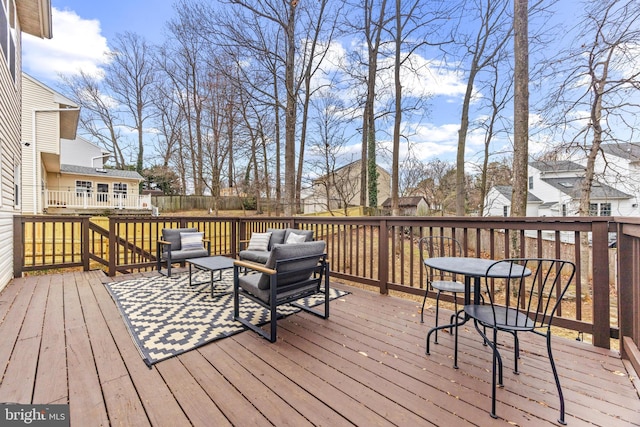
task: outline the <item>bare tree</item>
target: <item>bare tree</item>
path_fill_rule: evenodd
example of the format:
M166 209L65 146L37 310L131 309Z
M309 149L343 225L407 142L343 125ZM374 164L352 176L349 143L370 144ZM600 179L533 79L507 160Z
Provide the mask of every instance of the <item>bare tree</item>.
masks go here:
M479 216L484 216L485 200L489 188L494 185L511 185L511 175L508 181L497 183L492 177L492 171L489 161L492 153L490 148L495 136L500 133L506 133L506 129L498 127L501 120L505 120L501 115L502 111L506 108L507 104L511 99L512 78L509 74L504 82L500 80L500 73L498 65L501 61L498 60L489 67L492 77L488 79L486 87L488 89L490 96L484 98L489 105L490 112L480 124L480 126L484 131L484 149L480 173L479 188Z
M198 6L183 0L175 6L177 14L167 25L168 30L171 35L170 41L165 43L161 48L158 56L160 60L159 64L164 74L170 81L173 87L172 94L184 117L182 133L183 137L180 141L181 149L180 155L185 157L184 161L188 163L191 182L190 188L197 195L204 194L205 185L204 166L204 131L206 118L203 111L204 107L206 74L206 57L210 53L204 40L200 35L201 22L200 18L202 14Z
M333 208L343 208L346 216L348 207L353 204L359 188L359 181L351 178L358 164L353 162L353 158L349 159L346 150L347 139L345 133L348 121L346 117L344 105L339 99L324 90L311 104L314 120L309 123L313 126L310 138L311 148L310 152L313 166L312 172L318 176L312 183L316 190L322 189L325 208L333 214ZM349 165L344 165L345 161Z
M624 1L610 0L591 5L586 12L582 25L583 29L578 38L581 43L572 57L580 60L576 74L587 81L589 85L582 85L583 92L579 96L577 105L588 105L589 114L584 127L578 131L581 138L588 142L585 148L587 159L584 178L582 182L578 214L585 216L590 214L591 189L593 185L596 161L601 152L601 143L608 142L634 141L629 139L633 134L638 121L635 117L640 113L640 106L637 101L640 90L640 69L629 65L637 62L637 52L640 47L640 29L637 24L640 19L640 2L629 0Z
M178 143L182 136L181 130L184 116L182 111L173 99L173 94L172 87L166 78L162 80L158 79L153 90L159 95L154 98L155 118L155 125L159 132L158 140L155 147L157 152L160 156L162 166L169 166L170 162L175 159L181 159L183 156L176 156Z
M425 196L424 192L422 192L428 188L421 189L420 186L422 182L424 186L428 185L423 181L427 175L426 166L422 161L418 159L413 150L410 149L408 154L404 161L401 164L399 169L398 186L399 195L402 197L417 196Z
M392 174L391 205L392 215L399 215L398 201L400 190L399 186L400 146L401 138L408 138L401 128L403 113L407 107L404 103L402 82L406 75L413 72L411 65L415 51L426 45L439 45L445 43L437 40L443 16L449 16L449 11L436 9L436 3L425 2L418 0L395 0L395 23L389 39L394 41L393 65L394 75L394 117L392 159Z
M116 108L117 103L104 92L99 79L81 71L78 75L63 76L62 80L66 91L70 92L70 97L76 101L81 108L82 112L79 125L82 130L100 142L103 147L113 154L116 168L124 168L127 164L125 158L125 154L127 147L122 145L119 128L121 121Z
M362 110L362 134L360 186L360 205L374 207L378 206L377 193L377 177L376 142L376 113L375 109L376 91L376 78L378 74L380 52L382 44L382 33L388 21L387 0L365 0L361 2L355 2L350 5L358 14L362 13L362 20L348 14L343 24L351 34L362 38L362 42L367 47L363 51L355 50L350 52L352 59L344 71L360 84L364 86L364 93L358 101Z
M477 19L473 21L477 26L472 34L467 36L462 34L462 43L470 60L468 72L466 89L462 106L460 125L458 134L456 178L457 193L456 200L456 215L462 216L466 215L465 196L465 157L466 139L469 128L469 111L476 78L481 71L496 61L511 35L512 27L507 11L509 2L505 0L480 0L475 2L475 7L470 11L477 14ZM469 28L468 11L463 8L464 28Z
M284 3L271 0L266 1L248 0L230 0L232 4L239 5L252 13L257 19L266 21L278 27L283 35L283 43L284 63L284 84L286 93L285 100L285 145L284 162L285 168L284 203L285 215L292 215L295 204L295 148L297 109L298 103L295 82L295 63L296 57L295 30L296 16L298 0L291 0Z
M455 199L455 170L453 165L436 158L424 164L423 178L416 186L413 194L424 196L429 206L430 211L433 213L439 212L442 216L447 212L449 207Z
M109 92L126 111L132 122L125 120L126 125L137 132L137 144L135 168L140 174L143 169L143 165L145 146L144 139L145 131L144 127L146 122L152 118L154 111L152 107L155 95L153 84L156 79L154 66L150 47L142 37L136 33L126 32L122 34L117 34L110 53L111 60L105 70L105 84L109 87Z
M295 198L297 210L301 209L300 203L301 191L305 159L305 147L306 143L310 101L313 94L323 87L312 87L312 79L320 68L331 44L336 30L336 24L342 8L340 2L321 0L317 2L305 2L299 6L307 24L307 30L303 37L307 42L303 44L300 61L302 65L302 76L297 80L303 85L302 96L302 114L300 140L298 150L298 164L296 178L296 193ZM332 3L337 5L333 9L329 7Z

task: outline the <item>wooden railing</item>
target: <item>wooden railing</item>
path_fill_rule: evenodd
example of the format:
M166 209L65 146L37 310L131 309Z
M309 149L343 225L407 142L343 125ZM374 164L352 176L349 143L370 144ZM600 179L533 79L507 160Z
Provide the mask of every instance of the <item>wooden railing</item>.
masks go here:
M124 194L111 192L82 192L72 191L50 190L46 189L44 193L44 208L58 208L89 209L121 209L152 210L151 195Z
M17 277L26 271L73 267L90 268L90 264L103 268L111 275L155 268L156 243L164 227L197 227L211 241L213 254L235 257L239 249L239 242L248 239L252 233L270 228L291 227L313 230L316 239L326 240L332 278L376 287L381 293L396 292L415 295L424 295L425 279L417 244L420 237L435 234L451 235L460 240L467 256L497 259L513 256L564 258L577 264L578 273L554 323L558 326L591 336L593 345L610 349L610 340L620 338L622 354L629 359L635 356L640 335L640 220L606 217L568 218L493 218L451 217L239 217L109 217L108 227L91 223L88 218L39 216L19 216L15 218L14 257L14 273Z
M639 349L640 343L640 219L627 219L618 223L618 240L617 245L618 249L617 278L620 343L621 354L624 359L630 360L636 373L640 373L640 353Z

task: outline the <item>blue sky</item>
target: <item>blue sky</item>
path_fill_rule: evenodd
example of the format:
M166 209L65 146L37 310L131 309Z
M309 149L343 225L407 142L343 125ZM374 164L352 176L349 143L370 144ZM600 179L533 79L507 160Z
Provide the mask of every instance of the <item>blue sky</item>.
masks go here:
M91 71L100 66L104 60L103 53L107 51L108 40L112 40L116 34L128 31L135 32L154 42L162 40L165 23L173 15L172 2L163 0L149 0L139 1L113 0L108 2L88 0L53 0L53 40L40 40L28 35L23 36L23 67L24 71L50 85L55 87L58 73L70 73L80 68Z
M23 70L51 87L57 88L57 75L77 72L79 68L94 74L104 63L104 54L108 49L108 43L118 33L129 31L138 33L152 43L162 42L166 22L173 16L173 2L161 0L113 0L108 2L89 0L52 0L53 14L53 40L40 40L28 35L23 36ZM428 92L437 94L430 101L430 115L416 127L413 139L420 144L419 157L423 160L438 158L449 161L455 157L460 116L459 110L465 86L464 75L452 66L436 68L432 67L430 72L416 82L405 81L403 85L412 85L419 92ZM470 134L467 139L467 157L477 158L482 146L482 137L478 134ZM433 59L423 58L427 63ZM568 2L562 0L566 8Z

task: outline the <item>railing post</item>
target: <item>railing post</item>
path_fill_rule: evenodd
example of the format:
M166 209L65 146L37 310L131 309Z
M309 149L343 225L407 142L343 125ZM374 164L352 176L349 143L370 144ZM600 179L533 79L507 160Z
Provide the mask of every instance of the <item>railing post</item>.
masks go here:
M90 217L83 217L81 223L82 243L82 262L84 271L89 271L90 267L89 262L90 262L90 258L89 247L90 249L89 240L90 232L89 227Z
M598 347L610 349L610 297L609 286L608 239L608 221L599 221L594 219L592 225L592 260L593 302L593 344Z
M23 267L25 259L24 254L24 228L23 217L20 215L15 215L13 221L13 273L15 278L22 277Z
M109 231L108 252L109 256L108 265L108 274L111 278L116 275L116 268L117 264L116 253L116 242L115 221L115 217L109 217Z
M231 239L231 251L233 259L237 258L239 246L238 229L239 219L231 219L229 225L230 223Z
M620 332L620 349L622 358L630 360L636 372L640 372L640 352L637 347L640 342L640 316L637 303L640 299L640 269L637 260L640 255L640 225L632 224L618 224L617 244L618 252L618 275L617 279L618 291L618 320Z
M379 241L378 266L379 282L380 294L388 294L389 264L389 241L387 219L381 219L379 227Z
M240 241L242 240L246 240L247 236L246 225L246 221L243 221L240 217L238 220L237 238L236 245L236 250L240 248Z

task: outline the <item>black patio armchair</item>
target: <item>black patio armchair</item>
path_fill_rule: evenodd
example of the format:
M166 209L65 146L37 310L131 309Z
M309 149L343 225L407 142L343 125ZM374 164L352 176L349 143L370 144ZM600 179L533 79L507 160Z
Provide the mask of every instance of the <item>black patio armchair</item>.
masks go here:
M326 259L325 249L326 245L323 240L293 244L275 244L265 265L240 260L234 261L234 319L246 326L271 342L275 342L278 315L277 310L278 306L289 303L303 310L325 319L329 317L329 264ZM270 315L268 332L249 319L242 317L241 302L245 298L252 301L268 309ZM315 310L302 304L295 303L298 299L307 297L321 293L324 297L324 311ZM255 272L255 274L245 274L244 269ZM239 274L242 268L243 274Z

